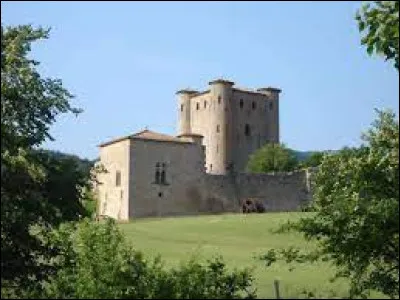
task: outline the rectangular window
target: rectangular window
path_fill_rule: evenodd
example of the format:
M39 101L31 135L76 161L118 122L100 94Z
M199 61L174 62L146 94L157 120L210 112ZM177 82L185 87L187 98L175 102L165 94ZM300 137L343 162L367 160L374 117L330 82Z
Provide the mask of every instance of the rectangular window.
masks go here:
M160 162L156 163L155 178L155 184L162 184L166 185L167 184L166 177L166 163L158 163Z
M162 164L161 179L160 177L161 184L166 184L166 164L164 163Z
M116 181L116 185L118 188L121 184L121 173L120 171L116 171L116 179L115 177Z

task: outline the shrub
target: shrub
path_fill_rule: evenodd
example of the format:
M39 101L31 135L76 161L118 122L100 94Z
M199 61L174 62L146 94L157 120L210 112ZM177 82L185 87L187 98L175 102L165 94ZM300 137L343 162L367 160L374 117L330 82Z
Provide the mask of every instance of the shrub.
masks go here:
M246 168L248 172L253 173L283 172L291 171L295 170L298 166L298 162L294 151L288 148L283 144L268 143L253 153L249 158Z
M263 213L267 210L266 209L264 205L261 200L255 199L246 199L242 204L242 212L245 213Z
M228 272L224 263L220 258L201 264L193 260L174 269L166 269L159 258L149 260L145 259L142 253L134 250L125 240L112 219L101 222L92 222L86 219L78 223L67 224L52 233L50 238L55 246L63 251L54 263L60 269L50 280L44 283L44 291L31 296L50 298L105 298L114 299L118 298L141 299L146 298L177 299L227 299L254 298L255 294L251 287L253 279L248 269Z

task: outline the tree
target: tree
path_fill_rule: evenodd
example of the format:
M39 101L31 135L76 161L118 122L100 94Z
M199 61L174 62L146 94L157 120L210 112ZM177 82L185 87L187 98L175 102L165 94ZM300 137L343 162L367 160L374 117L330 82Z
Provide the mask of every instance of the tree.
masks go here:
M40 63L28 57L33 42L48 38L49 31L42 28L35 29L30 26L2 27L1 31L1 201L1 271L2 287L9 286L18 287L13 290L18 292L23 287L34 285L53 270L52 266L43 263L55 254L55 249L40 240L32 231L33 226L41 225L49 228L66 219L77 219L84 211L80 205L75 184L81 184L84 177L66 178L66 174L77 175L68 162L56 161L44 153L34 151L45 139L52 139L49 133L49 128L55 121L59 114L72 112L76 114L80 112L68 103L73 97L62 85L61 79L41 78L35 67Z
M247 171L254 173L261 173L277 171L291 171L295 169L297 165L297 160L295 155L293 151L289 149L284 145L268 143L251 155L248 162L247 167Z
M63 223L59 229L51 232L50 237L52 243L62 250L62 254L55 261L59 265L57 273L44 282L44 290L28 295L33 298L68 299L97 299L101 298L114 299L241 299L255 298L254 291L250 288L253 280L249 269L228 271L222 259L216 258L205 265L192 260L173 269L165 269L160 259L146 259L141 252L134 250L124 237L113 219L108 219L104 222L94 222L86 219L79 222Z
M374 1L374 5L367 3L363 5L356 15L360 32L365 32L365 33L360 42L367 47L367 51L370 55L374 53L381 55L387 60L393 60L395 68L399 70L399 1Z
M320 152L317 151L313 152L312 152L310 156L309 156L303 161L298 164L302 167L308 168L306 167L316 167L320 165L322 161L324 156L324 152Z
M278 259L281 255L286 259L299 262L307 262L319 259L327 259L334 262L341 271L336 275L350 278L351 284L350 297L366 294L371 289L379 291L393 298L399 298L399 124L393 112L387 111L378 111L378 117L369 131L363 135L364 144L360 148L344 149L336 154L325 157L315 177L313 203L316 213L287 226L304 234L306 238L317 241L319 247L316 252L305 254L293 249L281 251L270 251L262 258L270 263Z

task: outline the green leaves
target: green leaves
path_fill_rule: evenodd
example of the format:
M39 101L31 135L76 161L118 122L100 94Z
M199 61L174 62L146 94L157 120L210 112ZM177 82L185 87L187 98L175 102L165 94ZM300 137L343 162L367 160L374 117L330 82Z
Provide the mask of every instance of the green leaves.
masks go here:
M248 162L247 169L249 172L256 173L262 173L278 171L291 171L295 169L297 165L297 160L295 155L293 151L287 148L283 145L268 143L251 155Z
M60 113L76 113L80 111L72 107L69 102L73 97L63 86L60 79L43 78L36 69L39 62L28 57L33 42L48 38L50 29L37 28L27 25L4 28L2 24L1 29L1 164L2 168L1 181L1 216L2 220L1 237L1 279L9 282L16 292L39 285L40 281L54 271L53 266L43 264L43 260L48 259L54 255L55 250L32 233L32 227L40 225L47 228L64 220L76 219L85 212L79 201L80 195L79 188L86 184L86 175L78 169L73 160L65 161L51 158L42 153L32 151L47 139L52 139L48 130Z
M368 54L371 55L374 53L385 56L385 60L393 61L394 65L397 70L399 69L399 1L374 1L374 6L369 3L364 4L356 14L355 18L358 23L359 31L364 34L361 39L361 44L367 47L366 49Z
M248 269L227 271L225 264L220 257L202 264L192 260L173 269L166 269L159 258L149 260L144 257L142 253L135 251L126 241L113 220L109 219L104 223L96 223L86 219L76 223L64 224L57 230L50 233L49 238L52 244L58 247L62 253L56 261L58 265L58 271L44 285L44 291L36 293L35 297L46 298L54 298L97 299L101 298L116 299L231 299L255 298L255 294L251 287L253 279Z
M302 168L317 167L320 165L324 157L324 152L320 152L316 151L317 152L313 152L312 154L299 164Z
M40 145L46 139L51 137L48 132L49 126L55 122L55 119L58 114L71 112L76 114L81 111L72 107L68 102L74 97L63 86L61 80L41 77L35 68L39 63L27 57L31 49L31 43L35 41L48 38L49 30L41 28L34 29L30 26L22 26L2 28L2 42L1 55L2 59L1 70L1 106L2 116L1 120L2 136L2 154L6 151L15 152L19 147L26 148Z
M344 148L339 152L332 155L325 155L314 178L313 187L313 207L316 213L303 218L295 224L286 224L282 231L287 231L287 226L304 234L306 238L318 241L319 245L319 252L309 256L297 252L292 249L280 249L273 252L269 251L262 259L270 263L276 260L283 260L300 263L314 261L314 259L330 259L339 269L338 276L344 276L350 279L351 284L350 297L365 296L371 289L379 291L393 298L399 296L399 154L399 125L394 114L390 111L377 111L378 116L368 131L361 136L366 143L358 148Z

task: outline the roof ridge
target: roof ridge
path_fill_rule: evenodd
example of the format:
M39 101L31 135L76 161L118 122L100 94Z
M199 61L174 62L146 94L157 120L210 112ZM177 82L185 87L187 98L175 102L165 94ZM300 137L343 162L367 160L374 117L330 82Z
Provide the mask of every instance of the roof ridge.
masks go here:
M99 146L103 146L111 144L115 142L121 141L125 139L131 139L150 140L164 142L168 142L189 143L193 143L191 142L173 135L170 135L153 131L146 129L145 129L133 134L126 136L121 137L99 145Z
M148 129L144 129L142 130L130 135L131 136L136 136L143 133L148 132L150 131Z

